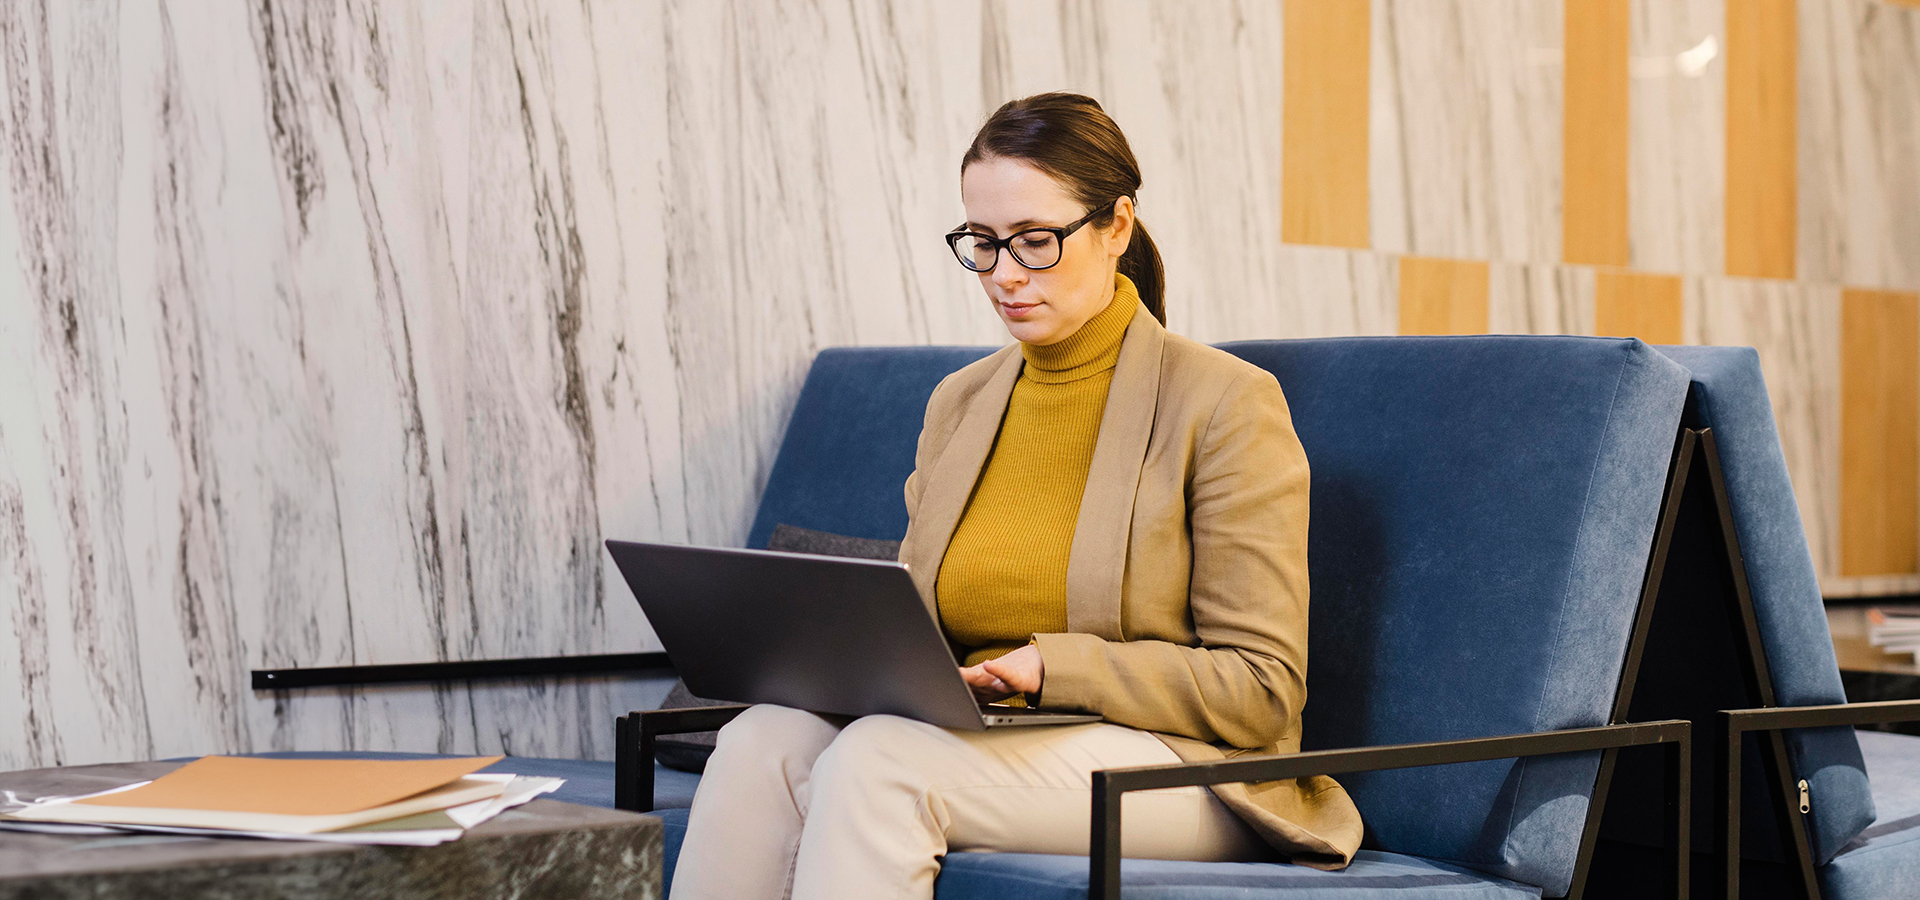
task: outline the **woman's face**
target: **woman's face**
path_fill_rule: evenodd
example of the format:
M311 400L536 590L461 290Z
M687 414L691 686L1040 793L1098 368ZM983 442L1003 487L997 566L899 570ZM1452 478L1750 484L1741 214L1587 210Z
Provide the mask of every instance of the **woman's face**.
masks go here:
M982 288L1011 335L1022 342L1044 345L1064 340L1106 307L1113 297L1114 272L1130 238L1134 218L1132 200L1124 197L1117 200L1113 222L1104 230L1086 224L1066 238L1057 265L1038 271L1026 269L1003 248L993 269L978 273ZM1089 213L1052 177L1019 160L989 158L967 166L962 175L962 199L968 219L966 229L1003 238L1032 227L1065 227Z

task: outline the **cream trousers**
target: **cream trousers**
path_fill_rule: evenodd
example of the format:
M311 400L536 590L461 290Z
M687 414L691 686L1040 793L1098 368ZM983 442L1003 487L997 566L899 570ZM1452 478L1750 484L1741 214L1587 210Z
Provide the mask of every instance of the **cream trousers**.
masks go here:
M895 716L868 716L850 722L773 705L757 705L725 725L697 790L671 890L672 900L799 900L932 898L941 857L950 850L1087 854L1091 770L1180 762L1174 753L1150 733L1112 724L1006 727L980 732L954 731ZM1262 841L1204 787L1131 792L1124 797L1123 853L1131 857L1195 860L1261 859L1270 855Z

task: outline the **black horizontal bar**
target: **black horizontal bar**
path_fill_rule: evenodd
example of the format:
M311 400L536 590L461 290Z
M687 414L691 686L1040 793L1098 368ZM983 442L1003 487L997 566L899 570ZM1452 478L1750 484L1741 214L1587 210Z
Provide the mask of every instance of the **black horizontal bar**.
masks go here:
M629 714L639 718L640 726L646 734L655 735L682 734L716 730L725 725L749 706L744 704L718 704L713 706L689 707L636 711Z
M251 685L254 690L273 690L333 686L446 681L495 678L521 678L597 674L669 668L673 665L664 652L613 654L356 666L257 670L251 671Z
M1162 788L1293 779L1305 777L1589 751L1683 741L1688 738L1690 723L1682 719L1536 733L1422 743L1305 752L1285 755L1215 762L1108 769L1099 773L1112 789L1124 792Z
M1739 732L1854 725L1881 724L1920 721L1920 700L1893 700L1816 706L1782 707L1721 711L1732 729Z

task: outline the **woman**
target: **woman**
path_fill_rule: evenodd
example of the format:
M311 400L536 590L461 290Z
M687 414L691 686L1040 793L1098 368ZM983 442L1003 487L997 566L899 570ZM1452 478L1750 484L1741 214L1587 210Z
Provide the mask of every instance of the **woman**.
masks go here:
M983 125L963 159L961 186L968 222L947 239L1017 343L947 377L931 396L905 498L911 522L900 553L963 659L962 674L980 698L1100 713L1102 723L957 732L894 716L837 719L775 706L754 706L724 728L696 795L675 881L674 898L931 898L941 856L951 849L1083 854L1087 851L1091 770L1298 750L1306 667L1308 467L1280 388L1268 372L1163 329L1161 261L1134 209L1140 172L1123 134L1091 98L1049 93L1005 104ZM1127 794L1125 855L1198 860L1266 859L1274 848L1297 863L1336 868L1350 860L1363 832L1356 808L1332 778Z

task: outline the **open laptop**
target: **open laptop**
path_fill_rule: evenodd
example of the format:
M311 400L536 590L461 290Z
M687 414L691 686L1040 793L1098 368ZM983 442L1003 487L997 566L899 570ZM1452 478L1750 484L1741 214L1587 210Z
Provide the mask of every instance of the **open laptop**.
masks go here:
M765 551L608 541L607 547L687 687L694 695L736 702L777 704L816 712L851 716L890 713L953 729L976 730L1000 726L1099 722L1097 715L978 704L958 670L952 651L902 563Z

